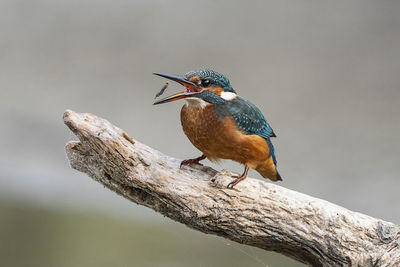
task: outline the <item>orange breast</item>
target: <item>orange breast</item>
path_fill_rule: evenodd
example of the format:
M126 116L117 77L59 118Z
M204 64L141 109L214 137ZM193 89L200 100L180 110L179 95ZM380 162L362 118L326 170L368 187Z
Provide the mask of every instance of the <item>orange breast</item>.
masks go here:
M215 161L219 159L230 159L247 165L251 168L255 168L265 161L269 158L269 148L265 139L257 135L246 135L237 127L234 121L231 117L227 116L223 120L219 120L218 115L216 114L212 105L208 105L203 108L199 106L185 105L181 111L181 121L183 129L185 133L194 146L204 153L209 159Z

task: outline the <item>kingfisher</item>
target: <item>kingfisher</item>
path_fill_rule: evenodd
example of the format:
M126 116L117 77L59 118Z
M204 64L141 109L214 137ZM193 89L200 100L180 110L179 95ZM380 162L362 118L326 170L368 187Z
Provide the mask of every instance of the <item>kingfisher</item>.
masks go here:
M259 109L252 103L239 96L230 84L229 80L223 75L215 71L207 69L191 71L183 75L179 75L156 72L154 74L174 81L184 86L186 90L155 102L154 105L170 102L182 99L187 100L181 111L181 122L184 133L195 147L203 153L200 157L182 161L180 166L191 164L203 165L199 162L207 158L214 163L222 159L229 159L243 164L245 168L243 174L239 176L233 176L234 180L226 186L232 188L247 177L249 169L254 169L264 177L274 181L282 180L277 168L277 162L271 138L276 136L273 130Z

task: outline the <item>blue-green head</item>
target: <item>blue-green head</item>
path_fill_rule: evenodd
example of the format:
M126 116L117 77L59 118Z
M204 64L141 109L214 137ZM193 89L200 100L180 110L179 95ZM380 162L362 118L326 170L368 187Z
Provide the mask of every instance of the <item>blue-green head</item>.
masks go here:
M228 79L224 75L217 72L213 70L206 69L202 69L200 70L190 71L183 76L189 81L193 81L205 88L211 87L216 88L221 88L226 92L231 92L235 93L234 89L232 88Z
M169 102L185 98L191 97L200 98L210 103L214 103L221 102L227 99L232 99L236 96L236 92L231 86L229 80L223 75L215 71L207 69L203 69L199 70L191 71L183 75L179 75L163 73L155 73L153 74L175 81L186 87L186 91L175 94L166 98L159 100L153 104L160 104Z

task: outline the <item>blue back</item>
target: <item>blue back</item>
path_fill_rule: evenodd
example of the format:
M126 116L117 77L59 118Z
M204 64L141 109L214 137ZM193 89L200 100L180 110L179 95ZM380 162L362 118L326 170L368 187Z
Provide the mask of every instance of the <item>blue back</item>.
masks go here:
M247 135L258 135L265 138L270 148L270 154L273 158L274 164L277 165L275 151L270 138L276 136L272 129L259 109L255 105L248 101L238 96L233 100L215 103L214 107L221 121L227 116L231 116L240 129L244 131Z
M276 136L272 129L259 109L252 103L238 96L233 99L228 101L220 97L220 96L209 90L206 90L195 96L200 98L207 102L212 103L221 121L227 116L231 116L240 129L249 135L258 135L266 139L270 149L270 154L273 158L274 164L277 165L275 151L270 138ZM198 76L202 80L209 80L209 87L220 87L226 92L230 92L235 93L234 89L232 88L228 79L224 75L212 70L205 69L201 70L191 71L184 75L187 80L194 76Z

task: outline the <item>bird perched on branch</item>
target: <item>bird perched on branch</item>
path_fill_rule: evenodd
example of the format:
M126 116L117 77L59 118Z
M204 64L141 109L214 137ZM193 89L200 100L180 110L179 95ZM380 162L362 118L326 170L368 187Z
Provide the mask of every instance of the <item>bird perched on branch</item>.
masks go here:
M282 180L277 170L277 163L274 148L270 137L277 137L258 108L253 104L237 95L235 91L231 86L229 81L224 75L212 70L199 70L188 72L184 76L157 72L153 74L178 82L184 86L186 90L155 102L155 105L183 99L187 102L181 110L181 123L185 133L193 145L204 154L197 158L182 161L181 165L194 164L203 165L199 162L206 158L212 161L217 161L221 159L229 159L245 165L244 173L240 176L234 176L235 180L228 184L230 188L247 178L249 169L255 169L264 177L275 181Z

